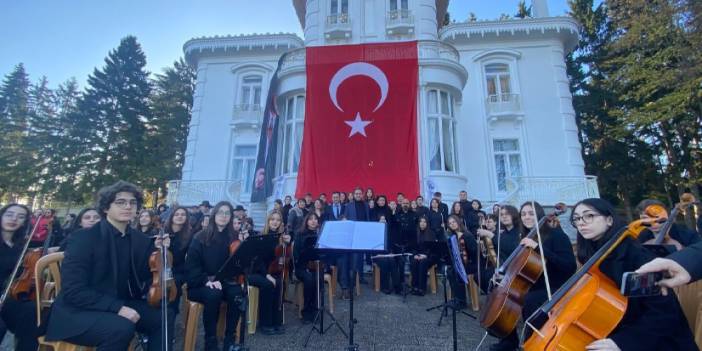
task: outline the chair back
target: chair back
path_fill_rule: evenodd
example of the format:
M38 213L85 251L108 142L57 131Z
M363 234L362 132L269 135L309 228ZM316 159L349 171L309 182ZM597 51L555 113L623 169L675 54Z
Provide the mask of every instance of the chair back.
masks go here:
M685 285L674 289L677 295L681 307L695 338L698 347L702 348L702 280L694 283Z
M64 252L57 252L45 255L38 260L35 267L35 277L37 320L37 325L41 325L42 310L51 306L61 287L60 265L64 257Z

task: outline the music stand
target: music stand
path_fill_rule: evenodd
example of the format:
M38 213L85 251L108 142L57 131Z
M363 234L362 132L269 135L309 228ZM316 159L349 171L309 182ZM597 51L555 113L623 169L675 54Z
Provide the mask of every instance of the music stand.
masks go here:
M385 223L377 222L362 222L343 220L345 221L328 221L323 224L319 239L316 246L319 252L371 254L385 252L387 251L387 227ZM357 323L353 315L353 305L354 300L353 285L356 281L352 279L352 290L349 301L349 343L346 350L355 351L359 349L358 345L354 343L354 324ZM353 269L351 277L355 276L356 272Z
M248 293L248 277L252 270L256 260L260 259L269 261L273 259L275 247L278 245L280 234L270 234L266 235L249 236L227 260L215 275L215 280L222 282L230 281L235 277L243 272L245 278L242 290L242 300L240 303L240 309L242 309L240 339L240 350L245 351L249 349L245 347L245 336L247 333Z

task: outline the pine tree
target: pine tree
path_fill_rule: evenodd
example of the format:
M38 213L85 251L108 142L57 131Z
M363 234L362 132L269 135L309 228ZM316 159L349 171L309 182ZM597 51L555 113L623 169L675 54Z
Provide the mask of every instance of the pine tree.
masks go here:
M29 125L26 141L26 145L27 151L31 153L33 158L31 184L31 196L33 197L39 194L46 194L53 183L53 178L56 174L52 161L53 155L57 150L57 146L56 131L61 127L56 122L55 98L54 93L49 87L48 79L43 75L36 84L31 85L29 93L30 98L28 115ZM43 198L40 198L41 205Z
M27 137L29 125L29 91L30 81L24 67L20 62L5 78L0 89L0 140L3 140L0 144L0 199L9 194L13 201L17 196L26 194L31 182L33 161L31 153L27 149Z
M151 102L154 118L149 127L147 153L151 158L146 168L149 172L144 185L150 189L155 190L164 185L167 180L180 179L183 164L192 107L192 99L195 86L196 76L194 70L181 59L174 62L173 67L165 68L163 73L156 76L154 83L154 92Z
M129 180L140 184L141 175L147 160L144 150L146 142L146 126L152 119L148 101L151 91L151 85L145 70L146 58L135 37L129 36L121 40L120 46L110 52L105 60L105 66L101 69L95 69L88 79L88 85L83 98L78 105L77 123L84 123L92 128L92 131L84 131L92 155L83 168L81 174L82 191L90 193L105 185L120 179Z
M525 2L525 0L520 0L519 4L518 2L518 7L517 12L515 15L516 18L520 18L522 19L530 17L532 17L532 6L527 6Z

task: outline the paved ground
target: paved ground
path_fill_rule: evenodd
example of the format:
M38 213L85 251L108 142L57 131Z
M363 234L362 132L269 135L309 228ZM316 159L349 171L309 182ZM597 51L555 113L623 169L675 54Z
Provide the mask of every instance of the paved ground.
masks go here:
M429 294L423 297L409 295L404 304L401 296L376 293L368 285L362 285L362 295L355 299L354 313L358 323L355 329L355 341L361 350L381 350L385 351L402 350L422 350L437 351L452 350L452 332L450 314L440 326L436 326L440 314L437 310L428 313L425 309L443 302L443 296L440 291L435 295ZM247 336L246 342L251 350L345 350L348 342L335 326L322 336L313 332L307 348L302 347L311 325L304 325L296 318L297 310L295 305L286 305L286 334L279 336L265 336L259 333ZM459 313L457 318L458 346L459 350L475 350L484 334L477 321ZM348 301L335 299L335 316L344 330L348 332ZM181 322L177 324L178 332L175 350L182 350L182 338L184 334ZM196 349L203 350L204 337L201 326ZM495 340L488 336L479 350L486 350ZM0 350L9 350L10 338L6 337ZM325 317L325 324L329 321Z

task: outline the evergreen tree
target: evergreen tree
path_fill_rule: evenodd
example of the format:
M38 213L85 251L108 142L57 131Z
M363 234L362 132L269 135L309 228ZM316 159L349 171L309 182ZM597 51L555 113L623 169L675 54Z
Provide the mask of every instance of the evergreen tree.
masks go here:
M181 171L184 161L184 157L191 115L193 96L196 78L195 71L181 59L174 62L173 67L165 68L163 73L156 76L154 83L154 92L151 102L154 118L149 127L147 153L151 158L146 169L150 172L144 180L147 188L155 190L167 181L181 178Z
M58 175L52 161L53 156L57 151L58 141L56 133L60 126L56 124L55 98L54 93L48 86L48 79L43 75L36 84L31 85L29 93L30 98L28 115L29 125L26 141L26 150L31 153L33 158L32 171L30 180L32 185L30 195L33 197L38 194L46 194L52 186L54 177ZM40 205L44 198L40 198Z
M110 52L102 69L95 69L88 79L88 85L82 100L78 103L79 116L73 117L77 123L83 123L93 129L83 136L90 146L91 157L83 166L81 184L83 192L90 193L105 185L120 179L129 180L139 184L147 160L144 150L146 142L146 126L152 119L148 103L151 87L147 70L145 72L146 58L135 37L129 36L121 40L120 46Z
M29 90L30 82L24 67L20 62L5 78L0 88L0 140L3 140L0 144L0 200L7 194L14 200L17 196L26 194L31 182L33 160L32 155L27 148L27 137L29 125Z
M532 6L527 6L525 2L525 0L520 0L519 4L518 2L518 7L517 12L515 15L516 18L520 18L522 19L530 17L532 17Z

